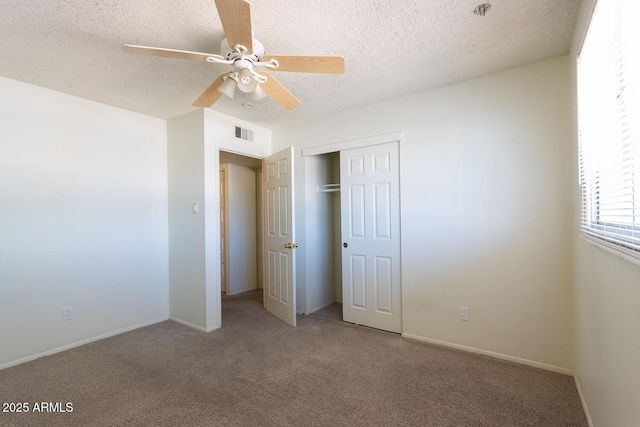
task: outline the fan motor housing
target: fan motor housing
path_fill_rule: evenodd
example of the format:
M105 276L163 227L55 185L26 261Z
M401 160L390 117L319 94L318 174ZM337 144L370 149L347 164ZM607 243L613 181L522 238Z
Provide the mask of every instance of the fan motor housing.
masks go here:
M240 57L240 54L229 45L227 38L224 38L221 42L220 47L220 51L222 56L227 59L233 59L236 57ZM253 38L252 54L245 56L257 61L264 56L264 47L262 43L257 39Z

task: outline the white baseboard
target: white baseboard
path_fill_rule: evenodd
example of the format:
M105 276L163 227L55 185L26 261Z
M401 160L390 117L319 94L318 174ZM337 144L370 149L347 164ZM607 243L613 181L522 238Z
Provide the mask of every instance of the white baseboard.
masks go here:
M219 329L220 328L216 327L205 328L191 323L174 317L171 317L167 320L170 320L180 324L202 332L208 333L217 329Z
M433 344L457 349L470 352L484 355L521 364L559 373L561 374L573 376L573 371L569 369L543 363L504 354L491 351L468 346L447 342L406 333L402 333L402 336L408 338L417 340Z
M335 301L330 301L328 302L323 304L317 307L310 310L306 313L304 314L308 315L323 309L333 304L334 304Z
M576 375L573 376L576 387L582 406L589 427L593 427L594 425L591 419L588 409L587 404L581 389L579 381Z
M64 351L90 343L117 335L154 324L168 320L167 316L123 328L79 341L39 353L21 358L16 360L1 364L0 365L0 370L1 370L34 360L43 357L52 355Z
M247 292L254 291L259 289L261 289L255 286L254 287L248 288L244 288L236 290L236 292L232 293L227 292L226 295L229 296L233 296L241 294Z

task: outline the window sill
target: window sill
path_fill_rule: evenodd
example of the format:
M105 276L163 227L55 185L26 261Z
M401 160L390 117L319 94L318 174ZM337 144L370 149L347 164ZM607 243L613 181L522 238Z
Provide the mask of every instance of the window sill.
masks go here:
M640 267L640 254L635 253L606 243L584 235L580 235L580 239L590 244L595 246L600 249L613 255L619 257Z

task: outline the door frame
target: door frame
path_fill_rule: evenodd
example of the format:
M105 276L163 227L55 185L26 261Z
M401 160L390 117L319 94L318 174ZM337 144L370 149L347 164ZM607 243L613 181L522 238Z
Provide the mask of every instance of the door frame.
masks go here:
M331 153L354 148L358 148L392 142L399 142L399 152L402 139L402 132L400 131L383 134L342 141L314 147L307 148L302 150L302 157Z

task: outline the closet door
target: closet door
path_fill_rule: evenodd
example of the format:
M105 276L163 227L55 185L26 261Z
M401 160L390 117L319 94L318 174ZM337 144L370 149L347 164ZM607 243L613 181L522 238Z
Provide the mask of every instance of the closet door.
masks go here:
M394 142L360 148L345 150L340 153L341 207L343 306L343 320L393 332L401 332L400 239L399 204L399 174L398 143Z

